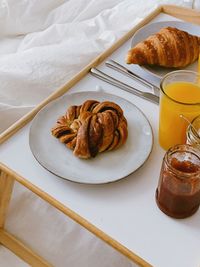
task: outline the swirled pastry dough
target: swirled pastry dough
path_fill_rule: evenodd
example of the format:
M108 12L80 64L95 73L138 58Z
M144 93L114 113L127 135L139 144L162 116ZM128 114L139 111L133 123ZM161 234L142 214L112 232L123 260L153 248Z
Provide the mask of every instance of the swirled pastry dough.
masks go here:
M57 138L68 147L73 150L73 154L78 157L87 159L91 157L95 157L98 153L107 150L112 150L118 148L126 142L128 134L127 121L123 115L123 111L120 106L113 102L105 101L101 103L95 100L86 100L82 105L78 106L73 106L69 107L65 115L60 117L57 121L56 125L51 130L53 136Z

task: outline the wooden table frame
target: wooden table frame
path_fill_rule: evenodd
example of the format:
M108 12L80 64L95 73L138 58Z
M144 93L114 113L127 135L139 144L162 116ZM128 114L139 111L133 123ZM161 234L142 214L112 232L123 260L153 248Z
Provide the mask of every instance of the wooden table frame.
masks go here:
M29 248L26 244L24 244L14 236L6 231L4 227L5 225L6 216L13 189L14 182L16 181L30 190L44 200L84 227L118 251L123 254L139 266L146 267L152 266L144 260L100 230L73 211L59 202L55 199L32 184L25 178L16 173L0 162L0 243L14 253L23 260L32 266L41 267L53 266ZM26 115L10 127L0 135L0 145L4 142L30 121L36 115L38 111L48 103L65 93L89 72L90 68L98 65L132 36L136 30L143 26L150 21L161 12L189 22L200 24L200 12L191 9L169 5L164 5L157 8L144 19L113 45L89 64L80 72L75 76L64 86L56 91Z

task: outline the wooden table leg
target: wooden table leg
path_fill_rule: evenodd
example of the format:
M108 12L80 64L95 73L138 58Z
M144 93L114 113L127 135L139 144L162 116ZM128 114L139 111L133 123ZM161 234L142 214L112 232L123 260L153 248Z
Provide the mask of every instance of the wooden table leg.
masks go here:
M0 171L0 243L6 247L18 256L23 260L29 264L34 267L52 267L52 265L48 263L48 262L38 255L27 246L14 236L6 231L4 228L5 224L6 216L8 208L12 193L14 183L15 179L10 175L1 170Z
M5 220L6 220L6 216L10 200L14 183L14 179L9 175L5 173L2 171L0 171L0 228L4 228Z
M0 241L2 245L3 245L28 264L33 267L53 267L53 266L37 254L30 248L25 244L22 242L17 238L3 229L0 229Z

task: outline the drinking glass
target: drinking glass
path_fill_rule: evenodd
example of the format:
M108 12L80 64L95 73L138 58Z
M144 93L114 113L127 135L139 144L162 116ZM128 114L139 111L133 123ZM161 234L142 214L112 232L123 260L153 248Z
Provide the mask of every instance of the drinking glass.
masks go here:
M198 73L191 71L181 70L171 72L164 76L161 82L160 106L159 123L159 142L162 148L166 150L173 146L177 144L182 144L186 143L186 130L188 126L188 120L191 122L196 116L200 115L200 77ZM183 119L186 118L187 120Z

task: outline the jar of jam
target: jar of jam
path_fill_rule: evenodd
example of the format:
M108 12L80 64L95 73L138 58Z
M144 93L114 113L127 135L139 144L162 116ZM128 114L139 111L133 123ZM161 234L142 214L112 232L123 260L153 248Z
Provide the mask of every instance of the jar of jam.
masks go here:
M195 145L199 146L200 149L200 117L199 115L198 117L194 118L192 122L189 125L186 132L187 140L187 144L194 145ZM198 132L198 136L197 134Z
M163 212L169 216L176 218L184 218L190 216L195 213L198 209L200 204L200 150L196 147L186 144L182 145L178 145L171 148L167 151L163 159L158 186L156 193L156 201L158 206Z

